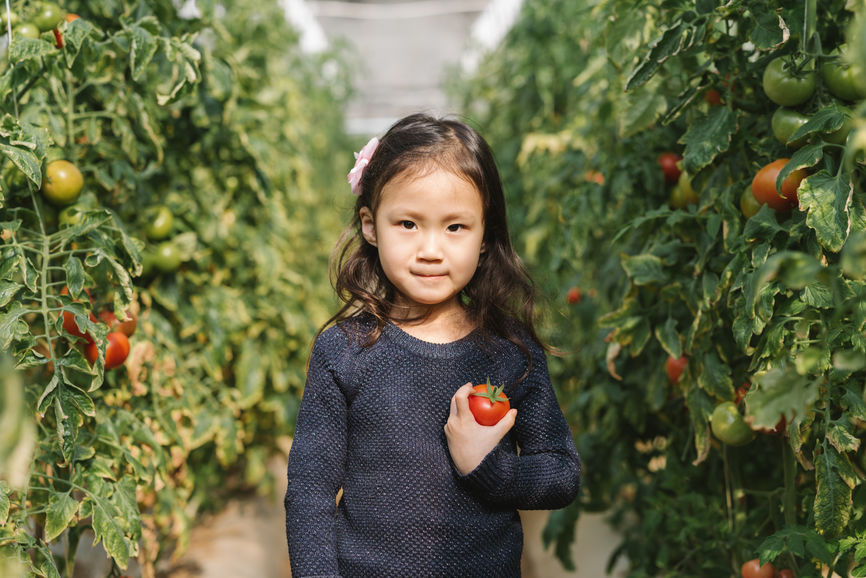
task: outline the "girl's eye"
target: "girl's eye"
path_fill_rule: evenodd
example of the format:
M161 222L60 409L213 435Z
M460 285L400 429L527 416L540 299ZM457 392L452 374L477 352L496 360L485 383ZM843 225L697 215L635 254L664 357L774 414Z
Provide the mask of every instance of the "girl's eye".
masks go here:
M452 224L447 227L447 231L453 232L457 232L466 227L463 226L465 225L459 224Z
M399 224L402 228L410 230L415 228L415 224L413 221L407 220L403 220L399 222Z

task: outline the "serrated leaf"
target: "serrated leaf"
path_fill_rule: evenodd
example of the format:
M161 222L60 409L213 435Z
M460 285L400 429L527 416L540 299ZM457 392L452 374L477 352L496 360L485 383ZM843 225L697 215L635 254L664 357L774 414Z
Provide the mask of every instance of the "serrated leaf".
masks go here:
M664 350L670 355L676 358L681 357L682 353L681 341L679 334L676 330L677 323L675 319L669 317L663 325L658 325L655 327L654 334Z
M737 115L730 107L712 107L706 116L697 119L690 124L688 129L679 142L685 144L683 160L685 170L691 174L695 174L701 169L710 164L719 154L728 150L737 127Z
M716 352L710 351L703 356L703 366L697 380L698 385L709 394L718 399L726 400L733 399L734 393L733 382L731 378L731 370L728 364L723 363Z
M30 60L38 59L56 54L56 49L53 44L39 38L29 38L16 36L8 52L9 61L13 64L17 64Z
M70 294L77 297L81 295L85 279L85 271L81 261L76 255L70 255L64 264L67 285Z
M0 280L0 307L5 307L14 299L17 294L24 286L17 282L10 280Z
M849 522L851 513L852 488L843 479L839 474L841 467L839 454L830 445L824 445L823 450L816 457L816 495L814 505L815 527L820 534L828 538L834 538L840 535Z
M834 553L823 538L813 530L804 526L794 525L784 527L775 533L767 537L760 545L757 550L771 558L778 557L787 551L801 558L814 558L827 564L832 564L834 557Z
M794 131L788 141L790 143L795 142L803 138L816 133L825 133L837 131L842 127L849 115L841 108L834 106L829 106L821 109L813 115L801 126ZM807 147L814 148L823 149L824 143L820 142Z
M786 42L790 36L790 31L785 21L776 11L764 10L759 12L755 16L755 25L749 33L749 38L758 50L768 50L777 48Z
M703 462L709 454L710 446L709 418L714 408L714 402L706 393L703 389L696 387L691 387L686 394L686 405L688 409L691 422L694 429L694 441L696 452L696 457L692 464L697 465Z
M670 57L680 52L687 43L687 35L684 23L680 23L675 26L664 31L658 41L654 44L645 58L635 69L628 78L626 85L626 92L634 89L648 81L662 63Z
M130 65L133 80L138 80L152 60L158 48L158 42L150 32L141 26L135 25L128 30L130 43L129 48Z
M793 368L780 367L755 373L752 378L753 385L745 397L746 411L746 418L755 429L773 429L782 415L790 422L797 416L806 416L810 411L811 406L819 397L818 383L805 376L800 376Z
M119 514L116 507L108 500L92 492L89 498L92 502L92 528L95 536L94 546L101 541L105 550L122 570L127 568L130 556L130 549L124 537L123 526L118 519Z
M813 167L819 163L823 157L823 143L818 143L804 146L797 150L781 170L777 176L776 183L776 191L781 190L781 186L785 179L794 171L798 169Z
M624 269L635 285L644 285L653 283L664 284L667 280L667 276L663 269L663 264L661 259L655 255L649 254L644 254L631 256L623 254L621 257L621 262Z
M856 452L859 448L860 444L860 440L856 437L842 425L835 421L829 426L826 434L826 438L831 445L840 453L851 452Z
M814 230L821 245L833 252L840 251L851 229L851 218L849 212L854 189L850 176L843 172L836 176L830 175L825 169L808 177L802 181L798 190L800 210L807 212L806 224Z
M42 173L40 160L35 153L29 150L0 143L0 153L9 158L16 167L34 184L35 188L41 187L42 179Z
M67 529L79 508L79 502L72 497L69 493L51 493L49 497L48 503L45 514L45 541L51 542Z

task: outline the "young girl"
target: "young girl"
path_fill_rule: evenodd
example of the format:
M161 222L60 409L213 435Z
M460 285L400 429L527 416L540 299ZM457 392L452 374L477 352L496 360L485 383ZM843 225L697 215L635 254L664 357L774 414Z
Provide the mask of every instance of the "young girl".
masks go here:
M510 244L501 182L488 144L471 128L457 121L414 114L396 123L379 142L373 139L359 154L348 179L357 198L352 225L344 235L335 270L335 288L345 304L315 340L288 467L288 489L285 500L289 552L293 577L519 577L523 538L517 509L552 509L567 506L578 493L580 465L571 435L550 383L544 352L532 328L533 285ZM495 426L479 426L468 407L473 385L505 383L512 408Z

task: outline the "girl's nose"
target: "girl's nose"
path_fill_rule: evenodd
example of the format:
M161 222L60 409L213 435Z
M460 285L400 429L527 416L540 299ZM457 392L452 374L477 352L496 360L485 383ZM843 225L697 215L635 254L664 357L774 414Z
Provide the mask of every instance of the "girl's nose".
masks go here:
M425 260L438 260L442 258L441 245L439 237L434 233L431 232L424 235L418 251L418 258Z

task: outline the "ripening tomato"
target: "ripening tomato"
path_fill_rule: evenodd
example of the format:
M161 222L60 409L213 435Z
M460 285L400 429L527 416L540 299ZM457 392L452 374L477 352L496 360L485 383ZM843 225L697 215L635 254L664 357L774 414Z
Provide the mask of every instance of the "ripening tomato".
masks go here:
M775 578L795 578L795 575L793 571L789 569L783 569L778 571Z
M804 103L812 96L816 84L814 71L808 68L796 70L793 62L782 57L778 57L771 61L764 70L762 81L762 85L765 93L770 100L781 106L793 107Z
M761 566L758 558L755 558L744 563L741 567L741 574L742 578L774 578L775 572L775 567L770 563Z
M741 195L739 203L742 213L747 219L752 217L758 213L762 205L755 198L752 192L751 184L746 187Z
M162 204L153 208L149 214L150 218L146 229L146 233L149 238L155 240L162 240L169 236L172 230L174 218L170 209Z
M709 88L704 94L704 99L707 104L711 106L718 106L723 104L723 101L720 92L714 88Z
M38 8L33 17L34 24L43 32L55 28L65 17L65 13L57 4L49 2L43 2Z
M676 184L680 177L681 169L679 164L682 160L682 157L676 153L670 152L664 152L659 155L657 160L662 170L666 184Z
M79 329L75 321L75 315L68 311L63 311L62 314L63 320L62 324L64 331L75 337L82 338L86 338L86 333ZM97 319L91 311L89 318L91 322L96 323Z
M568 291L566 295L566 299L567 303L572 304L576 304L580 302L582 298L582 293L579 287L571 287Z
M510 409L510 403L507 396L503 392L504 384L498 387L493 387L488 379L486 384L480 384L473 386L473 392L469 397L469 407L477 423L487 426L492 426L499 422Z
M34 24L30 22L20 22L13 30L13 34L18 36L35 39L39 38L41 33L38 27Z
M857 82L857 70L849 65L845 60L844 47L842 47L842 52L835 52L836 58L825 61L821 66L821 72L823 81L828 90L835 96L843 100L852 101L856 101L862 99L866 96L860 89L860 83Z
M809 117L794 110L780 106L772 115L771 126L774 137L781 143L793 148L799 148L806 142L806 138L800 138L793 142L789 142L792 135L809 120Z
M755 435L738 410L736 405L731 400L717 405L711 415L710 420L711 429L715 437L727 445L736 446L744 445L750 442L754 439Z
M111 369L123 364L126 359L130 351L130 343L127 336L123 333L119 331L112 331L106 337L105 362L105 369ZM98 348L94 340L90 340L86 349L86 356L91 365L96 362L98 355Z
M65 205L73 203L78 198L83 186L83 176L79 169L72 163L66 160L55 160L46 165L42 188L43 193L47 200L56 205Z
M668 377L671 382L677 384L688 363L688 358L684 355L676 359L675 357L669 355L665 363L665 369Z
M131 311L127 310L126 313L126 321L120 321L116 316L113 311L107 309L100 312L99 317L103 322L107 324L112 331L119 331L123 333L128 337L131 337L134 333L137 327L137 318Z
M768 205L776 211L785 211L798 204L797 190L802 180L808 175L804 169L798 169L792 172L782 183L781 191L776 190L776 181L779 174L790 159L780 158L762 167L755 175L752 182L752 193L758 202Z

